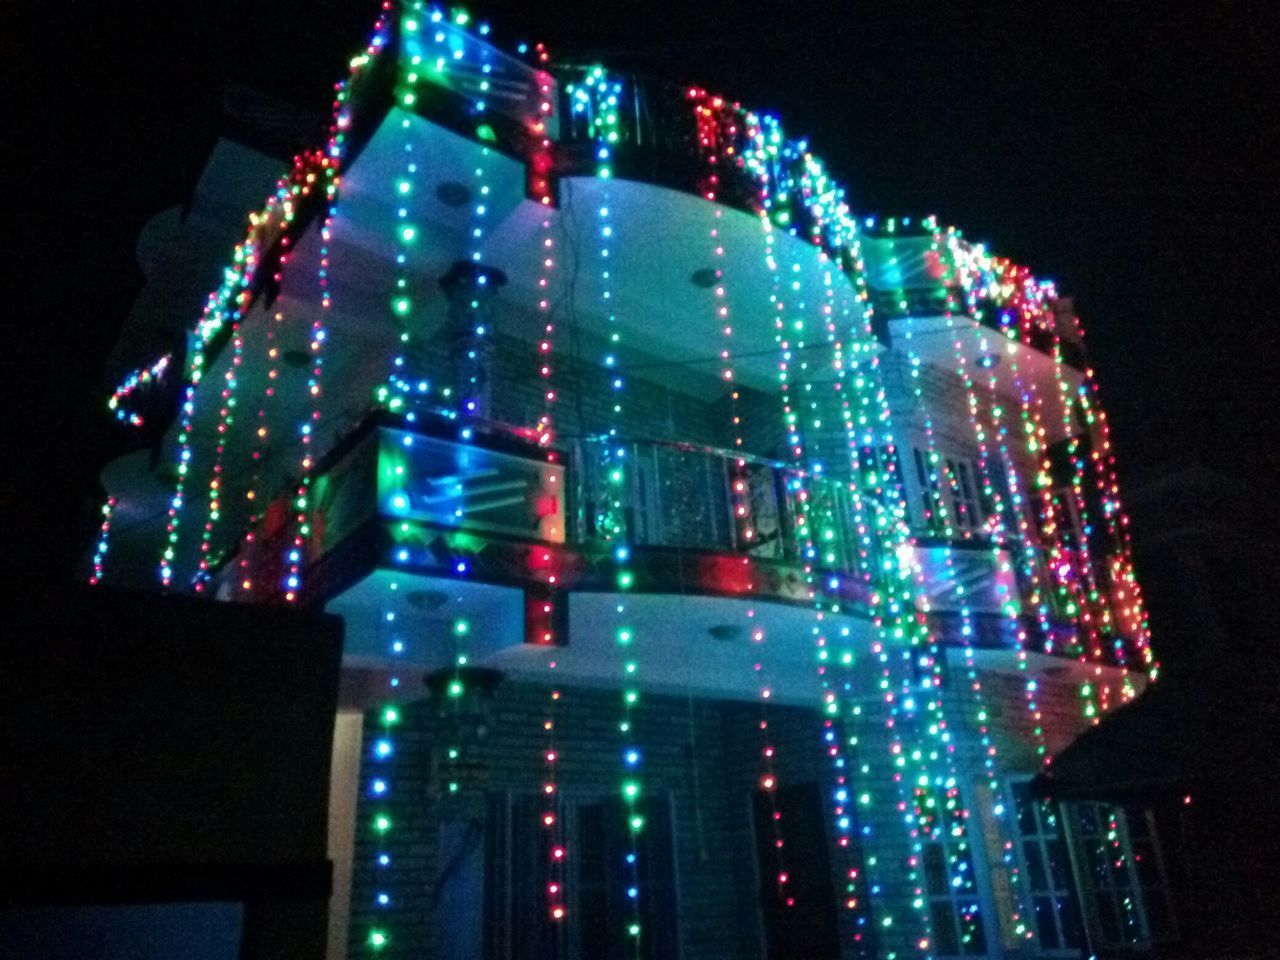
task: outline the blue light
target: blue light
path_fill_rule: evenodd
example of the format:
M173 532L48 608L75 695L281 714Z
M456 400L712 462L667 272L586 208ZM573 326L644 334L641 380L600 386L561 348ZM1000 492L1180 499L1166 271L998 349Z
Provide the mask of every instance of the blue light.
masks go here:
M390 741L386 740L378 740L375 745L375 755L380 758L385 758L391 756L393 752L393 747Z
M385 793L387 789L387 785L385 780L379 778L374 780L371 785L372 792L377 795L381 795Z

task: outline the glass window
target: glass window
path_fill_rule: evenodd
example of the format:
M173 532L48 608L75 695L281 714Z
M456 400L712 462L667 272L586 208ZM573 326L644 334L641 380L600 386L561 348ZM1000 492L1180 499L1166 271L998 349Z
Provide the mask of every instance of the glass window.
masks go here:
M573 922L560 925L549 918L546 886L550 836L541 823L544 799L535 795L493 798L487 835L485 960L656 960L677 957L675 870L671 811L667 797L657 793L628 808L617 796L561 795L557 809L567 856L564 862L566 909ZM645 816L645 827L636 840L637 900L628 899L632 870L627 861L632 852L625 816L633 808ZM625 930L637 915L644 935L638 949Z
M1084 945L1083 931L1060 817L1056 804L1031 797L1027 781L1012 784L1019 831L1026 899L1032 908L1034 924L1042 953L1048 955L1077 956Z
M926 455L919 448L913 448L913 461L915 466L917 487L919 492L921 508L922 526L930 532L940 532L942 524L939 515L939 506L941 499L936 482L936 478L928 463Z
M941 795L924 788L917 789L917 801L927 813L921 826L924 837L922 870L929 902L936 955L940 957L960 957L983 956L987 951L980 892L964 816L957 789L953 787Z
M1070 829L1079 869L1088 918L1102 948L1143 947L1172 936L1172 921L1157 842L1147 814L1141 811L1094 803L1071 804L1072 815Z
M939 457L937 464L931 464L929 453L913 447L912 451L923 529L933 535L952 535L966 537L982 531L984 515L978 468L972 460L956 457Z
M971 533L979 531L982 527L983 519L977 485L975 481L976 471L974 464L967 460L948 459L955 516L955 524L960 530Z

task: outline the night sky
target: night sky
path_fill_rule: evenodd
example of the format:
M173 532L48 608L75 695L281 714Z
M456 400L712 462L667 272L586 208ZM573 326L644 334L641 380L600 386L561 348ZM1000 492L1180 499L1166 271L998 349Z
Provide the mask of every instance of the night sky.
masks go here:
M503 0L470 7L503 38L545 40L553 54L693 82L780 116L790 135L808 135L860 211L913 216L932 212L1059 284L1077 302L1112 419L1123 480L1134 480L1194 459L1269 491L1280 462L1269 439L1277 434L1275 270L1278 38L1273 4L1240 2L1059 4L1051 16L1034 4L999 2L966 7L952 3L670 4L517 3ZM18 223L17 286L8 317L30 352L8 380L38 437L39 456L23 458L34 486L7 483L4 496L29 543L28 573L43 576L64 561L79 495L90 485L102 453L98 366L142 282L133 252L138 231L152 214L187 198L219 128L219 99L228 80L245 81L320 113L377 12L373 2L235 2L60 4L56 20L5 31L25 62L13 87L31 130L8 139L8 154L30 178L7 184L33 213Z

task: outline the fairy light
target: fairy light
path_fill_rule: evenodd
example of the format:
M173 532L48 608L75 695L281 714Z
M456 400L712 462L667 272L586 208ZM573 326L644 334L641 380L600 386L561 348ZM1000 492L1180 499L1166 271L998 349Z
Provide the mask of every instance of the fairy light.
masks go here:
M915 346L915 310L907 310L903 344L907 358L910 388L919 414L916 421L924 433L926 474L923 478L926 490L932 494L935 513L932 518L935 532L942 536L942 580L948 590L954 594L959 608L960 626L959 635L971 688L978 705L976 720L983 749L983 765L995 798L999 796L998 787L994 780L994 749L986 728L986 712L974 663L973 639L974 627L971 607L964 581L957 575L952 540L963 533L956 525L961 517L952 518L952 510L940 489L944 479L955 496L952 502L960 503L962 478L939 451L933 417L921 380L924 364ZM971 866L971 858L966 858L967 841L959 839L956 849L948 858L949 885L962 887L966 880L960 871ZM949 751L946 755L947 781L944 804L944 821L957 817L957 793L954 784L956 769L953 756ZM962 913L963 929L962 938L972 938L983 919L976 913ZM896 223L890 219L884 226L889 242L890 264L897 264L897 248L893 241ZM963 534L970 534L974 518L967 518L969 523ZM921 793L926 803L935 802L933 797ZM1020 918L1015 912L1014 921L1023 929ZM903 309L907 307L905 296L900 304ZM945 831L949 836L953 829L946 825Z
M180 406L177 439L179 450L174 487L166 510L165 537L158 568L159 580L166 589L172 584L180 540L182 511L185 505L185 487L194 454L192 440L198 388L205 371L208 346L230 317L246 305L259 262L257 249L265 230L279 218L284 231L293 218L292 190L287 176L278 183L275 195L269 199L262 213L251 215L248 237L235 250L232 266L224 269L222 285L210 295L196 331ZM289 238L281 236L282 245Z
M639 700L639 665L636 653L636 632L629 613L628 595L633 585L631 531L623 505L630 478L628 446L618 434L624 410L625 379L617 367L621 336L614 289L613 255L617 242L613 202L613 152L621 136L618 112L622 84L597 66L588 71L578 91L570 90L574 107L588 113L588 130L595 152L595 175L602 198L596 212L601 309L605 313L608 335L603 361L610 388L611 405L607 436L603 438L604 496L608 505L604 511L602 531L611 543L611 559L616 597L614 608L614 641L620 663L623 686L618 727L622 765L619 795L625 812L627 841L622 874L625 878L624 939L632 956L641 957L643 940L640 841L644 820L637 808L643 793L643 755L634 727Z
M109 543L112 521L117 503L117 499L112 496L108 496L100 508L101 521L92 561L92 571L87 580L88 585L95 586L101 583L105 575L105 564L109 548Z
M410 353L413 348L413 326L416 321L415 291L411 284L410 253L420 229L410 212L416 199L419 167L414 150L411 118L405 115L401 120L403 165L400 174L393 183L392 203L395 214L393 233L395 274L389 306L394 325L398 330L398 348L393 357L388 384L377 389L376 400L394 412L400 412L410 398L427 392L429 385L421 370L411 368ZM397 94L399 102L411 105L416 98L415 89L420 79L417 72L403 72Z
M959 605L961 653L975 706L974 723L979 737L984 775L992 797L997 826L1005 835L1001 837L1002 862L1008 873L1015 903L1011 919L1017 936L1030 938L1032 930L1023 919L1021 879L996 770L997 749L989 728L989 712L975 660L973 614L966 586L956 571L952 542L959 535L972 539L978 532L977 517L969 517L963 531L952 522L946 498L940 495L938 465L945 462L945 477L958 504L969 500L964 485L966 477L939 453L927 394L919 382L924 362L914 347L915 313L902 294L899 306L906 314L903 342L910 369L910 382L926 440L927 475L922 478L937 511L936 522L941 528L944 578ZM955 356L956 373L965 391L966 407L976 440L978 477L968 477L970 485L980 479L983 496L991 506L990 515L983 519L983 529L993 532L990 554L992 578L998 594L1008 591L1001 581L1004 501L991 479L986 433L978 418L979 404L962 346L957 334L952 309L954 305L949 291L944 313ZM931 217L922 224L931 234L929 257L935 263L946 264L944 244ZM891 255L890 264L896 264L895 222L891 220L884 225ZM1001 611L1016 622L1017 610L1010 598L1001 598ZM950 773L955 774L954 764L949 762Z
M243 361L244 340L238 315L232 325L232 357L229 367L224 375L224 382L220 394L220 402L213 464L209 481L206 517L201 539L198 570L193 581L193 587L196 592L203 592L207 583L213 534L222 514L222 503L224 462L227 439L234 422L235 394L238 383L238 371Z
M251 454L252 474L245 491L245 499L249 509L248 529L245 534L246 545L254 544L261 530L260 522L265 518L268 506L260 495L258 489L263 478L263 468L269 463L268 455L272 439L270 411L275 402L276 388L280 373L279 367L281 354L276 330L282 329L285 322L285 313L277 309L266 323L266 362L267 368L263 394L256 413L255 426ZM251 594L257 585L254 577L253 560L247 550L239 559L236 588L241 594ZM287 253L281 256L282 265L287 262Z
M924 842L937 840L939 828L929 808L935 788L954 789L954 777L935 774L932 767L941 760L949 769L956 744L947 729L941 701L941 659L935 632L928 627L926 601L917 606L910 585L921 582L922 573L907 522L902 480L897 474L892 422L874 352L854 350L846 367L842 360L836 369L838 380L852 373L854 384L863 383L862 417L844 417L851 464L859 470L864 489L869 490L887 576L878 583L881 598L874 617L883 639L874 648L884 668L880 688L889 713L890 751L894 768L892 778L900 797L898 807L907 825L912 853L907 859L907 870L913 892L912 905L924 934L915 940L916 949L927 955L932 951L933 930L921 877ZM815 213L819 221L830 220L843 235L843 243L860 273L862 269L856 226L838 196L825 189L817 161L805 165L811 196L829 197ZM860 332L856 323L849 333L867 343L871 340L870 309L863 284L857 285L863 307ZM905 639L907 646L901 655L915 664L894 681L888 645L900 646ZM966 811L960 807L956 848L963 852L967 849ZM909 762L917 771L906 781ZM869 388L864 365L870 369ZM981 923L975 909L972 920Z
M543 383L543 412L535 427L538 445L550 448L554 437L552 408L557 397L552 382L552 354L555 325L551 288L551 279L556 268L556 246L552 231L552 214L555 198L555 190L552 178L552 143L547 123L553 112L552 92L553 80L547 71L538 71L535 80L538 87L538 113L526 121L529 130L537 143L531 163L531 191L533 200L541 206L542 214L538 255L537 306L543 327L542 336L538 343L538 373Z
M728 395L735 456L730 499L740 548L756 540L731 315L725 284L724 212L730 179L747 170L759 180L758 215L773 286L768 306L775 330L783 427L794 470L786 474L787 496L794 505L824 700L824 749L833 761L838 842L846 847L855 805L890 804L906 829L914 951L935 954L922 859L925 845L945 836L949 847L968 855L969 829L956 775L956 739L943 710L942 622L924 590L925 559L910 527L890 407L874 339L858 229L838 188L804 144L785 141L775 121L745 113L739 106L693 87L687 91L705 174L698 190L710 203L718 370ZM1091 369L1078 378L1067 369L1060 329L1046 325L1056 293L1021 268L965 246L933 224L932 256L949 256L963 306L949 296L944 319L977 448L982 499L997 590L1005 590L1009 550L1016 555L1025 605L1034 614L1046 652L1078 656L1089 674L1080 689L1086 716L1095 721L1111 695L1103 661L1109 654L1123 674L1123 696L1131 696L1130 657L1154 669L1141 593L1134 577L1126 519L1120 506L1108 428ZM245 345L242 327L263 267L284 274L313 192L325 193L319 248L320 311L310 317L309 417L301 424L300 476L292 485L292 532L285 546L284 598L297 602L310 530L309 492L316 455L330 250L345 126L345 85L340 85L328 147L299 157L257 214L196 327L180 397L176 481L168 505L159 574L166 588L181 569L185 499L196 466L210 473L194 589L204 591L215 561L216 527L224 512L224 456L237 413L236 385ZM620 791L628 813L631 910L624 932L638 957L643 951L639 899L642 762L633 727L640 695L628 596L635 582L625 510L630 463L619 432L623 409L613 266L618 222L608 190L619 129L620 82L594 67L570 93L570 109L588 113L601 197L595 220L611 409L604 459L608 467L601 529L610 541L617 598L615 638L623 669ZM546 69L537 70L537 101L524 129L532 137L528 195L540 208L536 271L542 411L532 433L550 461L557 460L553 370L559 237L552 133L555 81ZM975 655L975 608L958 570L953 540L980 532L939 491L963 482L941 453L920 376L927 365L915 347L915 319L909 310L904 324L909 383L923 418L931 515L943 537L941 571L957 603L961 647L988 784L996 791L996 754ZM405 174L395 182L396 271L390 311L403 332L393 371L377 400L393 410L427 389L407 357L419 308L409 265L420 229L413 216L418 161L405 116ZM557 722L561 690L552 686L543 727L544 826L550 831L547 906L552 922L566 919L566 850L559 796ZM384 870L397 827L386 800L400 708L387 704L372 748L370 790L380 801L369 822ZM265 506L256 499L266 451L275 446L268 409L278 381L283 308L264 318L268 377L254 437L250 543ZM858 731L863 711L852 690L868 676L887 715L889 777L873 779L856 732L841 740L837 720ZM852 669L852 641L837 628L840 584L859 578L869 591L876 634L869 668ZM140 427L152 386L171 374L169 357L129 376L107 403L118 420ZM764 707L774 690L759 663L761 787L771 798L777 848L782 849L775 742ZM783 270L779 236L813 244L823 284L816 303L807 302L798 257ZM488 212L487 147L480 143L469 253L480 264ZM971 329L981 357L986 353L986 320L1010 378L975 371L963 335ZM469 18L416 4L401 14L406 35L423 22L464 29ZM998 598L1014 637L1019 670L1028 678L1027 633L1016 597ZM212 444L196 445L196 400L215 392L220 400ZM1017 367L1017 349L1039 349L1052 360L1053 390ZM116 499L105 503L90 583L101 582ZM1027 678L1024 688L1039 754L1048 762L1036 680ZM200 385L224 336L233 348L218 390ZM845 891L850 909L865 905L875 887L854 868ZM835 383L815 393L811 347L830 357ZM396 90L402 107L418 104L417 71L404 68ZM367 945L377 952L393 944L395 933L381 917L367 931ZM827 465L825 436L842 431L849 463ZM383 47L391 3L385 3L375 37L352 74ZM455 647L457 672L447 694L465 692L464 654ZM852 284L854 307L838 298L833 275ZM458 414L475 405L465 380L458 385ZM1065 487L1052 455L1060 449L1070 467ZM446 71L461 52L450 47L434 69ZM841 539L856 530L856 565ZM1029 472L1010 455L1021 446L1032 463ZM252 590L252 569L245 565L239 588ZM538 44L533 59L545 66L550 54ZM1043 548L1051 558L1047 576L1038 557ZM472 104L477 119L486 109L481 95ZM778 859L779 890L790 879ZM766 632L756 627L751 642L763 645ZM1072 516L1083 528L1073 542ZM893 927L891 909L878 919Z
M779 332L781 397L788 442L795 457L805 460L804 428L799 421L799 412L787 399L790 392L788 368L792 347L784 335L790 336L784 307L779 310L776 322ZM834 742L833 731L828 727L825 737L837 772L835 796L837 827L849 823L844 809L850 803L849 784L844 775L846 760L840 745ZM827 659L829 653L823 625L823 614L819 603L816 633L819 649L820 674L823 680L828 714L841 712L837 692L832 689L828 676ZM915 892L916 915L924 934L917 942L927 944L930 920L923 910L917 867L919 859L912 857L907 860L908 880ZM860 533L859 551L864 569L868 570L870 533L863 518L863 507L855 484L853 490L855 521ZM863 804L871 804L873 796L871 770L867 763L856 766L863 785L854 791ZM823 313L829 324L833 321L831 311L834 295L830 272L823 271ZM815 209L818 200L811 193L806 195L802 184L793 184L792 189L800 193L807 213L814 217L814 227L819 225L820 211ZM849 869L845 904L854 910L858 905L856 868ZM881 682L887 686L890 674L885 644L877 641L872 648L885 665L885 673ZM891 911L881 910L877 919L880 927L889 929L895 923ZM833 342L833 365L838 368L837 379L843 372L842 349ZM848 756L858 756L859 737L854 733L847 741ZM856 730L863 709L855 703L848 712ZM836 661L837 665L852 666L852 657L842 654ZM808 532L806 556L814 557L812 533ZM867 870L879 870L878 857L868 858ZM841 404L846 427L850 426L847 404ZM794 321L797 333L803 330L803 316ZM767 251L772 234L771 228L765 231ZM905 797L899 778L897 783L899 798ZM848 836L840 836L840 841L847 846ZM862 934L859 930L854 937L860 941ZM774 215L781 219L785 215L781 212ZM778 268L775 259L770 269ZM920 846L912 840L917 852ZM861 279L860 268L855 275ZM804 343L801 335L797 345ZM843 687L850 688L847 679ZM866 385L858 380L859 388ZM805 161L800 158L802 170ZM773 138L780 139L780 132Z
M960 334L953 333L953 350L959 374L965 387L970 418L979 447L979 469L994 504L993 563L999 563L999 547L1003 545L1016 550L1023 557L1022 574L1028 600L1036 609L1042 636L1048 636L1047 607L1043 601L1035 545L1023 506L1025 502L1020 474L1015 467L1009 447L1008 422L1004 414L1005 403L998 391L996 368L1001 359L998 352L987 366L987 415L992 425L990 431L983 427L981 406ZM979 356L991 355L987 335L975 317L976 307L972 270L968 269L956 231L949 230L945 240L950 262L964 300L963 306ZM1044 765L1050 761L1038 699L1038 684L1034 677L1028 676L1023 682L1023 691L1032 726L1032 736L1036 752ZM1015 640L1018 670L1024 674L1028 673L1027 636L1017 611L1009 603L1007 613ZM989 441L993 436L998 452L998 461L1004 465L1003 478L1009 502L1002 502L991 462ZM962 329L952 318L949 301L948 324L955 331ZM1005 519L1006 515L1016 518L1015 528L1011 530ZM935 243L940 235L935 231Z
M702 96L694 99L695 120L699 130L699 143L706 165L701 192L711 202L714 221L709 233L716 263L724 263L725 252L721 236L723 209L716 201L720 171L734 163L751 164L754 159L755 118L721 99ZM713 291L715 320L722 345L719 355L723 380L728 386L730 432L735 453L730 472L730 507L735 527L734 542L740 552L749 550L757 535L751 514L751 473L744 452L743 425L733 359L733 331L722 269L717 265ZM757 676L759 713L756 725L759 733L760 767L757 784L769 808L774 888L784 909L796 905L785 854L785 837L778 797L779 780L776 742L770 731L769 703L774 692L764 672L763 663L757 659L752 666ZM765 631L755 622L755 608L745 610L752 644L759 646L765 642ZM751 562L743 555L741 561L745 566ZM740 142L745 148L740 154Z
M128 402L134 393L142 392L163 378L173 361L172 354L166 354L149 366L132 372L126 378L113 392L107 403L108 408L117 419L133 427L141 427L145 422L144 416L137 411L129 408Z

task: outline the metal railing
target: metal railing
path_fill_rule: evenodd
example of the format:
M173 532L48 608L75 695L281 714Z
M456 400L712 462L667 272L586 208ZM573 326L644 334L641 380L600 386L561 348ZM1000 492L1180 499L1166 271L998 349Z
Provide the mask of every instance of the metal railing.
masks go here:
M853 499L846 483L805 474L776 462L689 444L626 440L584 440L574 445L571 473L576 507L574 520L576 539L583 543L618 544L740 554L766 560L801 562L808 560L819 570L859 572L865 564L860 555ZM801 515L808 515L808 527L799 525Z

